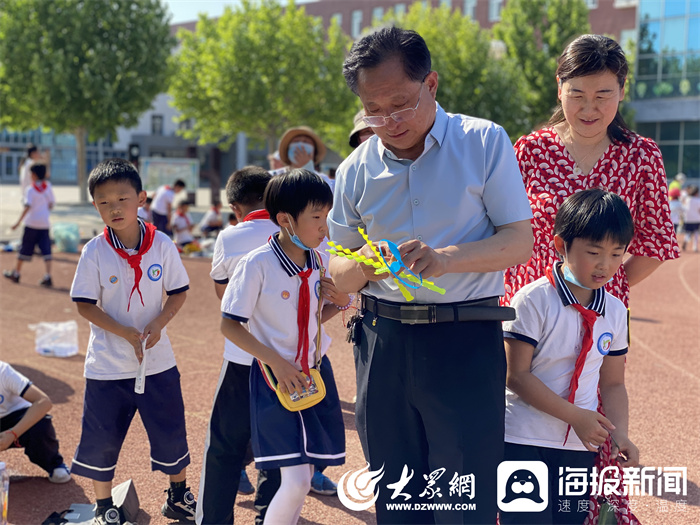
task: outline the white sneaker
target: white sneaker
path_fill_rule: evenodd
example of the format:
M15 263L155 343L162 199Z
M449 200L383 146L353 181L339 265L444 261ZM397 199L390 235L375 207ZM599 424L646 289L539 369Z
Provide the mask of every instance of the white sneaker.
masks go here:
M59 484L68 482L71 478L70 470L68 468L65 464L61 464L60 466L55 468L52 473L48 478L50 482Z

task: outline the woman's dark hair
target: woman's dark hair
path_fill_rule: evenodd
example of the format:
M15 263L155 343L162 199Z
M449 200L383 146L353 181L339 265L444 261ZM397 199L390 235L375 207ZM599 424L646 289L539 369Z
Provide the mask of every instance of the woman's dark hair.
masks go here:
M629 245L634 235L634 224L628 207L619 195L598 188L594 188L575 193L566 199L557 212L553 234L561 236L568 250L575 238L581 238L595 242L604 240L608 238L625 246Z
M561 84L570 79L596 74L608 71L613 73L617 78L621 90L624 86L628 72L628 64L624 52L617 42L610 38L600 35L587 34L579 37L569 44L559 58L556 73ZM618 109L613 121L608 125L608 136L613 143L631 143L630 131ZM549 125L554 125L562 122L566 119L560 102L549 121Z
M88 187L91 197L94 197L95 188L100 185L110 181L117 182L128 182L133 186L137 194L143 191L142 182L136 169L132 163L126 160L118 158L106 159L98 164L91 172L88 179Z
M227 182L226 187L226 194L229 204L235 204L247 206L259 205L263 200L263 196L268 183L272 177L268 171L261 167L257 166L247 166L232 173Z
M358 94L358 77L360 69L369 69L377 67L389 59L397 57L401 60L405 74L410 80L420 82L431 72L431 56L424 39L416 32L395 27L383 28L364 37L354 43L343 65L343 74L347 84L353 93Z
M309 206L326 206L331 207L333 203L333 194L328 184L317 174L305 169L294 169L286 173L273 177L268 184L264 196L265 207L274 223L279 226L276 215L281 212L288 213L294 220Z

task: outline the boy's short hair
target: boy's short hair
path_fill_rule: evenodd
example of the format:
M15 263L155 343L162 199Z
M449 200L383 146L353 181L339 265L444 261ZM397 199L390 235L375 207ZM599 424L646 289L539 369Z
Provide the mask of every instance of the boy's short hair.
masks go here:
M177 179L174 183L173 187L176 188L186 188L186 183L181 179Z
M325 206L332 207L333 201L333 194L328 184L317 174L305 169L294 169L286 173L273 177L266 188L264 196L265 206L272 220L278 227L277 214L281 212L287 213L296 220L299 215L309 206Z
M31 166L30 165L30 170L35 176L36 174L37 179L42 180L46 177L47 169L45 164L40 163L36 163Z
M93 199L96 187L109 181L120 182L129 182L133 187L138 195L143 190L142 183L138 172L132 163L124 159L116 158L110 158L102 161L92 170L88 178L88 187L90 194Z
M575 238L587 239L595 242L610 239L628 247L634 235L634 224L628 207L620 196L614 193L598 189L588 189L576 193L567 198L557 212L554 228L554 234L561 236L568 250Z
M153 198L149 196L149 197L146 198L146 204L151 204L153 200Z
M26 155L27 157L31 157L32 154L38 151L38 150L37 146L32 143L27 144Z
M262 202L266 186L272 177L268 171L261 167L257 166L247 166L232 173L227 182L226 187L226 194L229 204L238 204L246 206L252 206Z

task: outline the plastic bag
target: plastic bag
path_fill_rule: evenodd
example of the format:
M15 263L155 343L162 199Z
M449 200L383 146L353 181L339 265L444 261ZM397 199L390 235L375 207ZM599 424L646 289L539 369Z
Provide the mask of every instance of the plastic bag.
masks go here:
M29 328L36 332L35 341L35 349L40 355L60 357L69 357L78 354L78 328L76 320L64 322L43 322L36 324L30 324Z
M55 243L57 252L76 253L78 252L78 246L80 239L79 227L77 223L57 223L53 225L53 236Z

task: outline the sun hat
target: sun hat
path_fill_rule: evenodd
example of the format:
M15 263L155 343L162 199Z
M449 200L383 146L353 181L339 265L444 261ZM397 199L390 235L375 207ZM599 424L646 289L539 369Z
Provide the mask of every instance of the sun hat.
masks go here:
M279 151L280 159L287 165L291 165L292 163L288 156L288 148L293 139L300 136L307 136L312 139L315 145L315 152L314 163L318 164L322 161L326 154L326 148L323 142L317 134L308 126L298 126L286 130L280 141L278 151Z
M353 120L354 126L349 136L349 144L352 148L356 148L360 144L359 135L360 132L370 127L365 123L363 119L365 111L361 110L356 113Z

